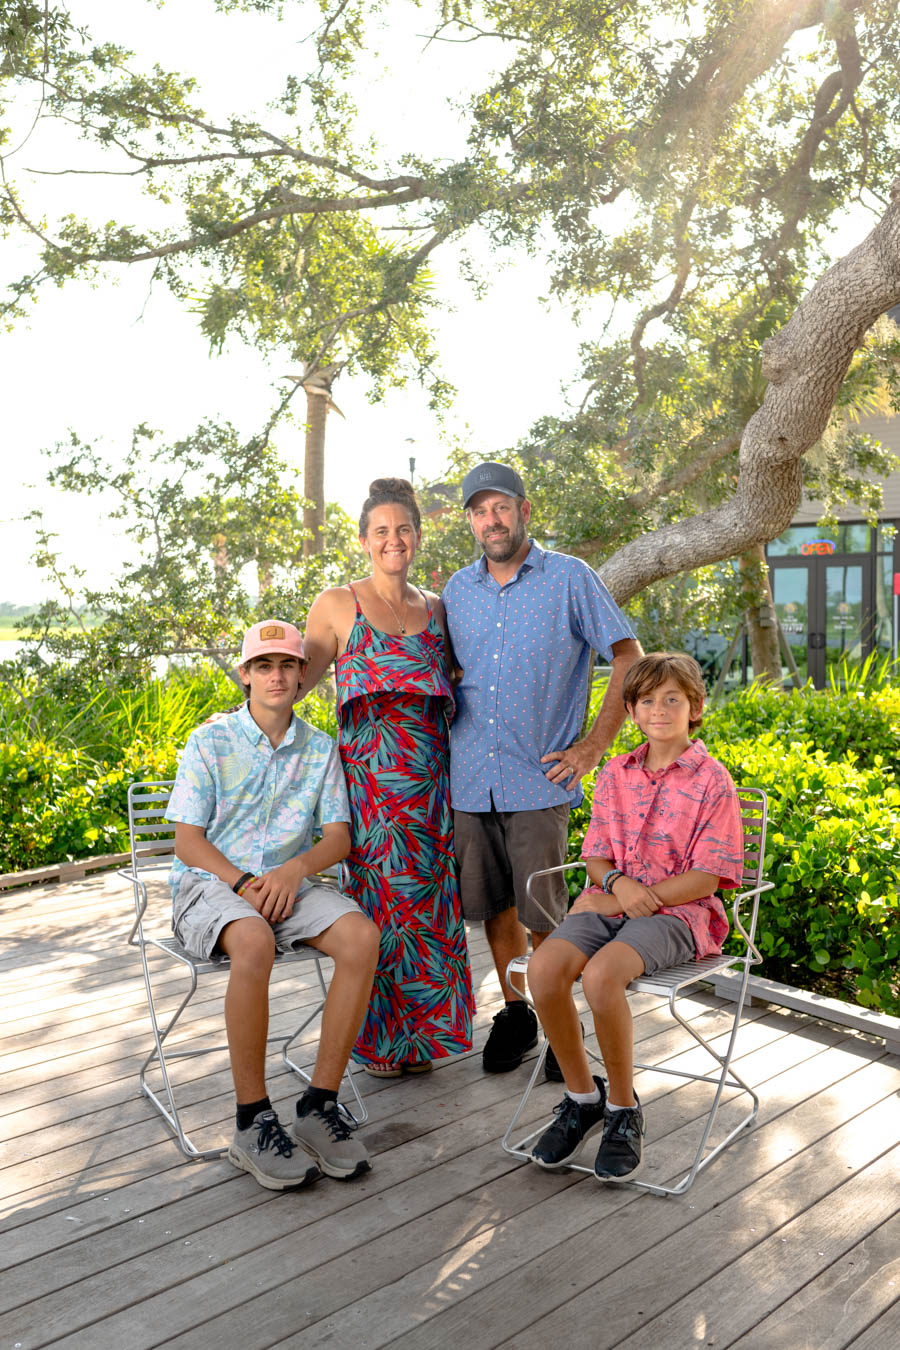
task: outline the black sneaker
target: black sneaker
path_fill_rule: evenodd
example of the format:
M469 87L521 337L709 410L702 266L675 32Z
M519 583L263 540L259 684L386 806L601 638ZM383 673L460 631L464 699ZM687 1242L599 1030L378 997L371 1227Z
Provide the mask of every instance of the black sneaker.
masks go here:
M575 1157L586 1140L604 1129L606 1096L605 1085L601 1078L594 1076L594 1081L600 1092L599 1102L588 1104L576 1102L567 1094L554 1110L556 1118L540 1138L532 1150L532 1159L540 1166L547 1169L555 1169L568 1165Z
M635 1094L636 1107L614 1111L608 1117L594 1166L595 1175L601 1180L615 1182L631 1180L642 1167L642 1138L644 1131L644 1120L639 1100Z
M493 1019L493 1026L483 1050L483 1067L486 1072L499 1073L515 1070L521 1063L525 1052L535 1047L537 1043L537 1019L533 1010L525 1003L507 1003Z
M544 1077L546 1081L553 1082L564 1082L564 1076L560 1067L552 1046L548 1046L547 1053L545 1057L544 1070ZM583 1041L585 1036L583 1024L581 1026L581 1035Z

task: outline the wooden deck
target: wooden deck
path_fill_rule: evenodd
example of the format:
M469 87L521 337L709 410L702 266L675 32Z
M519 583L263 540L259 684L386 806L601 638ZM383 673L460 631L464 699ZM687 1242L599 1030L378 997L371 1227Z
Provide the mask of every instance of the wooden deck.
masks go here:
M739 1062L762 1096L760 1121L679 1199L665 1199L517 1164L497 1144L527 1072L484 1076L477 1053L445 1063L429 1076L363 1084L371 1116L365 1132L375 1163L368 1177L348 1184L324 1179L310 1190L282 1195L266 1192L225 1162L186 1164L161 1121L136 1091L136 1071L150 1043L137 955L123 945L131 894L109 875L0 897L0 989L5 1055L0 1086L0 1347L135 1350L156 1346L217 1350L289 1347L519 1349L738 1347L742 1350L894 1350L900 1340L900 1060L871 1038L781 1010L752 1007L741 1033ZM648 1119L648 1171L661 1180L677 1174L701 1105L701 1088L645 1073L640 1088ZM223 1140L231 1130L232 1102L227 1065L218 1057L188 1062L179 1073L190 1124L204 1140ZM673 1058L683 1048L654 999L633 1001L642 1057ZM471 950L480 1000L477 1042L481 1046L499 994L482 939L475 934ZM284 967L272 996L277 1026L312 992L296 968ZM221 1019L221 979L202 986L194 1016L211 1028ZM693 1001L693 1013L713 1034L725 1024L721 1000L707 994ZM272 1075L272 1099L287 1106L297 1092L291 1074ZM553 1105L561 1090L547 1085L537 1095L536 1112Z

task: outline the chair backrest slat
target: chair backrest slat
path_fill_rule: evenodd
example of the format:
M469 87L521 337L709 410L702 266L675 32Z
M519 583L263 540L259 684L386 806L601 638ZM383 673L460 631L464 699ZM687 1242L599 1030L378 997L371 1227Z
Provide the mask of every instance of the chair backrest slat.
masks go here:
M128 792L128 804L130 847L133 869L137 871L146 870L153 866L159 866L174 855L174 841L175 825L165 819L165 813L174 780L158 780L131 783Z
M740 788L738 794L744 837L744 850L742 876L742 884L747 889L758 887L761 883L765 857L768 804L767 795L764 790L756 788ZM755 930L760 897L756 895L753 900L749 921L745 923L752 940ZM734 906L737 915L737 899Z

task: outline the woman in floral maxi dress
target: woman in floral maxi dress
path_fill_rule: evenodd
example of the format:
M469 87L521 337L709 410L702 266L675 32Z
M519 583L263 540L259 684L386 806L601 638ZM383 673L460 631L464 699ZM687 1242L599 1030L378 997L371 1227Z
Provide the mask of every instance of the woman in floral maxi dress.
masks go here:
M372 576L322 593L310 610L305 645L310 665L305 687L316 682L334 657L338 696L339 746L350 798L352 849L343 869L342 887L382 929L379 962L368 1012L352 1056L378 1077L427 1070L433 1060L471 1049L473 1000L467 947L456 878L449 793L449 722L454 704L446 664L443 613L439 599L410 586L406 577L419 540L418 510L410 484L390 479L373 482L360 522L360 542L372 561Z

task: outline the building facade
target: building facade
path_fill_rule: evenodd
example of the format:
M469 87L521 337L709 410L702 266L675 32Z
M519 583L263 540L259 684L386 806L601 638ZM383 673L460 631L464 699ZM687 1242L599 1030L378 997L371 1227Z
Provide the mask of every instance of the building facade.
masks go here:
M802 680L810 679L819 689L827 684L829 667L840 667L844 659L853 663L871 654L897 657L900 574L900 471L884 481L882 508L875 528L865 521L859 508L842 508L836 528L819 527L816 503L803 502L791 526L768 546L767 551L775 608ZM862 427L900 456L900 418L872 417ZM786 684L792 676L786 663L782 666Z

